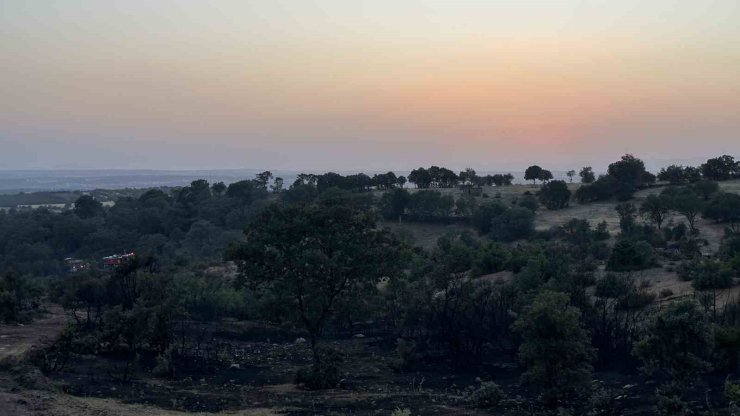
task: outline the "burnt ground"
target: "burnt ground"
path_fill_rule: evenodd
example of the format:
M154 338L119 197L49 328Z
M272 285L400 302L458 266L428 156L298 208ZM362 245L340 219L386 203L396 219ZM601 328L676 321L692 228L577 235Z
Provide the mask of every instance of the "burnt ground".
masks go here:
M364 337L355 337L353 333L336 334L326 342L344 353L343 378L338 388L321 391L307 391L293 383L296 370L310 363L309 347L304 343L295 343L301 332L245 322L223 321L198 327L193 332L199 335L187 342L200 341L202 350L208 350L215 359L206 364L200 360L180 361L173 377L159 378L152 375L154 357L140 357L131 381L123 382L118 374L123 360L114 356L75 355L66 370L45 376L29 365L7 366L0 373L0 414L35 415L130 415L199 413L212 414L246 414L323 415L337 414L390 415L395 408L410 409L414 415L536 414L526 398L533 395L518 383L521 371L511 354L490 354L484 364L466 365L444 358L429 359L419 364L414 371L400 372L393 369L396 358L393 335L374 332L367 328L356 328ZM658 384L634 372L597 371L594 378L607 390L616 414L635 415L655 414L653 392ZM478 384L478 380L494 380L504 388L508 398L498 408L487 411L471 409L463 400L464 388ZM695 409L723 408L726 404L722 397L725 375L709 375L703 385L695 386L686 398Z

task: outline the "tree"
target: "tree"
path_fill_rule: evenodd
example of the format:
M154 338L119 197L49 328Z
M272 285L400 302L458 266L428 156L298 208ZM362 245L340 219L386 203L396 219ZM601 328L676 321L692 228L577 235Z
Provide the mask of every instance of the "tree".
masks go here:
M640 213L650 221L656 224L659 230L660 229L671 207L671 201L665 195L649 195L640 207Z
M555 210L567 207L571 196L571 192L565 182L560 180L555 180L544 185L541 190L539 196L541 202L550 210Z
M699 180L692 184L691 188L706 201L707 201L714 195L719 192L719 186L717 182L706 180Z
M736 163L733 157L728 155L724 155L720 157L708 159L705 163L701 165L701 170L704 178L716 181L721 181L730 179L736 176L740 173L740 167L738 163Z
M740 195L736 194L723 192L716 195L707 205L703 212L703 216L706 218L712 219L718 222L722 222L729 223L732 230L736 230L738 223L740 223Z
M534 212L539 208L538 198L533 195L529 194L525 194L517 201L517 205L525 208L529 209Z
M546 170L542 169L538 178L539 180L544 183L549 181L553 179L553 175L550 170Z
M387 219L397 219L400 224L404 213L410 201L411 197L408 191L401 188L397 188L385 193L381 198L380 205L380 209L383 216Z
M525 172L525 180L532 180L534 185L536 180L539 180L543 170L540 166L536 165L531 165L533 166L528 167Z
M519 348L519 357L528 369L522 376L526 381L543 389L542 399L549 404L555 404L559 400L590 389L592 368L590 362L595 358L595 351L591 344L589 335L580 322L580 311L569 304L570 300L568 295L558 292L545 291L538 294L529 308L513 323L513 329L521 335L522 343Z
M619 225L623 235L627 236L632 234L636 226L635 220L635 216L637 212L636 207L631 203L619 203L615 208L617 212L620 219Z
M689 227L692 232L696 232L695 221L698 214L701 213L704 207L704 203L695 192L689 189L683 189L674 196L672 202L672 207L686 218L689 224Z
M273 175L270 171L265 171L257 174L255 179L260 186L265 189L267 189L268 184Z
M260 216L251 222L245 233L245 241L231 248L227 257L237 262L241 274L249 283L267 288L295 308L298 321L304 326L308 333L313 354L315 368L320 368L321 360L318 342L326 323L332 317L335 305L344 302L355 292L373 290L381 277L393 275L396 271L399 250L398 243L389 232L376 229L373 218L369 212L356 209L350 205L320 205L284 206L275 204L264 210Z
M217 182L212 185L211 188L214 195L219 195L217 196L223 195L226 190L226 185L222 182Z
M262 198L266 193L266 188L262 186L261 182L254 180L244 180L232 183L227 187L226 194L229 198L239 199L245 203L249 203L256 199Z
M408 217L414 220L423 221L446 221L451 215L455 205L455 201L452 195L444 195L440 192L435 190L423 190L411 194L408 203Z
M616 187L613 191L618 200L627 200L632 197L633 193L638 189L642 187L647 183L655 180L654 176L648 173L645 168L644 162L630 154L626 154L620 160L609 165L608 170L608 175L615 179L615 183Z
M669 182L672 184L680 184L686 182L688 179L686 174L686 170L683 166L675 165L671 165L661 169L657 176L658 180Z
M534 229L534 218L535 214L530 210L526 208L514 207L504 211L503 213L493 218L491 222L490 235L494 240L511 241L518 239L529 237Z
M80 218L85 219L94 217L100 215L103 211L103 207L101 203L89 195L82 195L75 201L73 210L76 215Z
M488 234L491 229L492 220L506 211L509 208L498 202L492 202L483 204L477 207L473 213L471 220L471 225L477 230L479 234Z
M429 188L432 182L432 177L428 170L422 167L412 170L408 176L408 181L415 184L417 188Z
M573 182L573 178L576 174L575 170L570 170L565 174L568 176L570 184L571 183Z
M581 178L581 182L585 184L589 184L594 182L596 178L591 166L588 167L584 167L580 170L579 175Z
M404 176L398 176L396 182L399 187L400 188L404 188L404 187L407 182L407 178Z
M284 180L280 177L275 177L273 183L270 187L272 192L275 193L279 193L283 191Z
M622 272L626 272L642 270L650 267L654 265L654 258L652 246L644 241L636 241L626 238L617 242L614 247L606 265L606 269L610 271Z
M478 175L477 177L476 171L471 168L466 168L465 170L460 172L459 177L460 181L464 184L468 185L472 185L477 183Z
M684 300L671 303L654 317L648 326L644 338L635 345L634 353L643 362L643 371L650 374L659 371L672 378L683 381L688 381L697 373L709 368L708 359L711 353L713 344L710 324L708 318L698 303L692 300Z

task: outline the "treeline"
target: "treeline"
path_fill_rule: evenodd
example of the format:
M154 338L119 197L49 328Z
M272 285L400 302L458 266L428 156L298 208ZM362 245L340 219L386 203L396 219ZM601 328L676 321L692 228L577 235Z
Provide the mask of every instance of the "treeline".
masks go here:
M174 268L204 261L219 260L224 247L239 236L248 222L266 203L271 194L269 190L271 175L264 173L255 179L236 182L227 186L222 183L210 184L204 180L193 181L191 185L168 191L152 189L134 197L120 197L114 206L107 208L91 196L83 195L75 201L73 209L57 213L45 209L0 211L0 271L12 269L22 275L63 275L68 273L64 258L74 257L91 261L95 267L95 260L108 255L129 251L153 254L165 267Z
M673 165L662 169L657 176L647 171L644 164L640 159L628 154L624 156L618 161L609 165L607 173L595 179L589 167L581 171L583 185L577 190L575 197L581 203L585 203L615 198L620 201L629 200L637 190L654 185L657 180L664 181L674 184L693 183L701 180L720 181L732 179L740 177L740 162L736 162L732 156L726 155L710 159L699 167L688 167Z
M479 176L474 169L468 168L458 174L444 167L432 166L428 169L422 167L412 170L407 178L403 176L398 176L393 172L388 172L384 174L376 174L371 177L363 173L344 175L332 172L321 174L299 174L292 187L307 185L315 186L319 192L332 188L355 191L386 190L396 188L403 188L406 183L410 183L421 189L434 188L452 188L459 185L480 186L510 186L515 177L511 173Z

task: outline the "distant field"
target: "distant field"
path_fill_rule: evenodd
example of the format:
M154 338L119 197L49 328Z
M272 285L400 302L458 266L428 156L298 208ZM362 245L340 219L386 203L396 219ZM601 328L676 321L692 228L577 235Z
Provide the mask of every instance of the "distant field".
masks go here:
M147 190L145 189L122 189L120 190L109 190L75 191L43 192L39 192L8 194L0 194L0 208L7 208L24 206L34 208L42 206L52 206L56 208L64 208L65 205L70 205L82 195L87 194L94 196L98 200L109 205L119 198L128 196L137 197Z

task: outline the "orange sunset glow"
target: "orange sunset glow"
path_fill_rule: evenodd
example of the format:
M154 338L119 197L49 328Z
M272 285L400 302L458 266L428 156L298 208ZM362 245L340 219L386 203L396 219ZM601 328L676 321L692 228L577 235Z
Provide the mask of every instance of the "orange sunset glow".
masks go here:
M525 159L549 157L561 165L587 160L602 163L625 151L640 153L648 160L662 160L661 147L670 144L676 149L675 158L688 160L712 153L688 142L698 139L720 152L738 151L740 117L740 32L736 23L740 6L734 1L695 2L519 1L332 1L226 1L203 4L170 1L115 4L82 1L0 2L0 142L3 148L2 162L8 166L150 167L164 162L169 168L273 166L288 168L393 168L433 160L452 165L519 167ZM77 160L68 149L85 145L88 158ZM146 154L131 158L131 146L148 146ZM346 156L339 160L331 156L340 150Z

